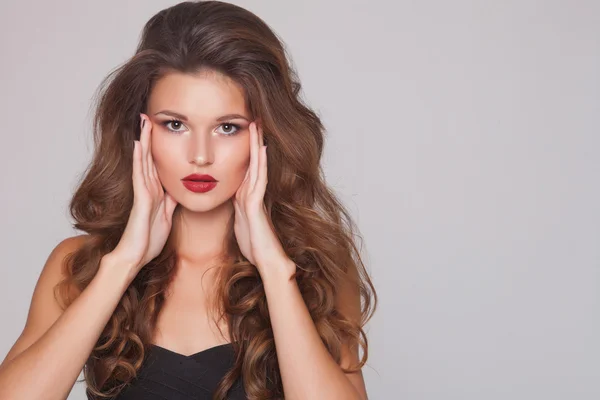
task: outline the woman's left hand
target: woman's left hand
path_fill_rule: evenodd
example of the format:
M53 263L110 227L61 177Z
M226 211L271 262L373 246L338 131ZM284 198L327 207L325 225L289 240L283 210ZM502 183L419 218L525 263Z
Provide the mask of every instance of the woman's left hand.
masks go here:
M251 122L250 127L250 163L244 179L233 200L235 215L234 230L240 250L250 263L257 267L261 276L266 268L288 268L291 275L295 270L295 265L286 254L273 228L264 203L264 197L268 180L267 175L267 157L262 128L258 128L256 122Z

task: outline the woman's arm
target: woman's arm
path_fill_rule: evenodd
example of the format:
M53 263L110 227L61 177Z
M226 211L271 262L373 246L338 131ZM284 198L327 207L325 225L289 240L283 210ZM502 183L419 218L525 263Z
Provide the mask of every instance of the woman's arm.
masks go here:
M286 399L366 400L367 396L364 381L361 372L345 374L330 354L321 339L309 313L295 279L290 280L289 272L293 264L292 260L288 259L274 265L260 269L265 290L281 375ZM342 298L335 299L338 304L342 304L353 318L360 316L360 293L346 286L342 291ZM342 352L342 366L347 367L358 362L358 350L345 347Z
M313 322L295 279L289 280L296 268L292 260L288 258L275 232L264 202L264 197L268 181L267 152L262 129L254 121L250 125L250 163L245 177L233 200L235 212L235 234L240 250L250 263L257 267L264 285L282 380L286 399L294 400L298 399L363 400L367 398L364 382L361 373L345 374L327 350ZM342 311L347 317L354 319L361 314L359 291L349 285L345 285L337 290L341 295L335 299L337 306L344 304ZM358 360L358 349L350 350L347 346L342 348L342 366L346 367Z
M64 240L51 253L41 273L32 298L30 310L24 330L0 366L0 399L22 400L43 399L66 399L107 322L132 279L129 268L106 256L102 259L98 273L87 287L63 313L54 297L54 286L61 280L64 257L82 243L83 235Z

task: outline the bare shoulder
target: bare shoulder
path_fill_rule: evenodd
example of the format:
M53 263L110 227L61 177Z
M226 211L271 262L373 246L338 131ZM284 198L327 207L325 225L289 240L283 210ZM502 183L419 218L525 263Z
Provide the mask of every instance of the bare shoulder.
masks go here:
M67 277L66 260L67 256L77 251L86 243L90 240L91 236L86 234L82 234L64 239L51 251L41 272L36 287L36 288L48 285L52 291L56 285L63 279Z
M55 286L66 277L66 257L77 250L89 240L90 235L84 234L67 238L63 240L52 249L42 269L36 284L32 297L25 326L21 334L5 357L5 362L15 357L34 343L51 327L64 311L55 295Z

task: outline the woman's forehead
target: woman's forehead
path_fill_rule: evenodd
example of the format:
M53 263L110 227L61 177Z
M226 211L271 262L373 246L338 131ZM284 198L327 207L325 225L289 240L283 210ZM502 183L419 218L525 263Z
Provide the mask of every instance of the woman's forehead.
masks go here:
M173 72L165 75L156 82L151 92L148 104L149 112L158 112L165 108L187 116L192 119L197 118L217 117L226 114L236 114L247 115L246 103L244 93L241 87L228 77L217 73L186 74L177 72Z

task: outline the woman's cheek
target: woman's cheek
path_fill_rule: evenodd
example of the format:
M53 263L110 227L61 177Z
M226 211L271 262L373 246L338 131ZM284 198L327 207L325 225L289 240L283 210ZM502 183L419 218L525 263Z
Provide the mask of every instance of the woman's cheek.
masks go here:
M237 181L240 185L244 178L250 163L250 152L249 145L245 143L243 144L238 142L234 143L227 143L227 146L221 149L222 151L216 154L221 157L222 160L228 160L225 165L229 164L227 168L232 179Z
M239 182L241 183L243 180L249 167L249 157L248 160L244 162L241 163L237 169L238 173L237 172Z
M170 164L164 159L165 155L163 154L153 153L153 160L157 173L159 179L163 185L168 182L170 174L167 166Z

